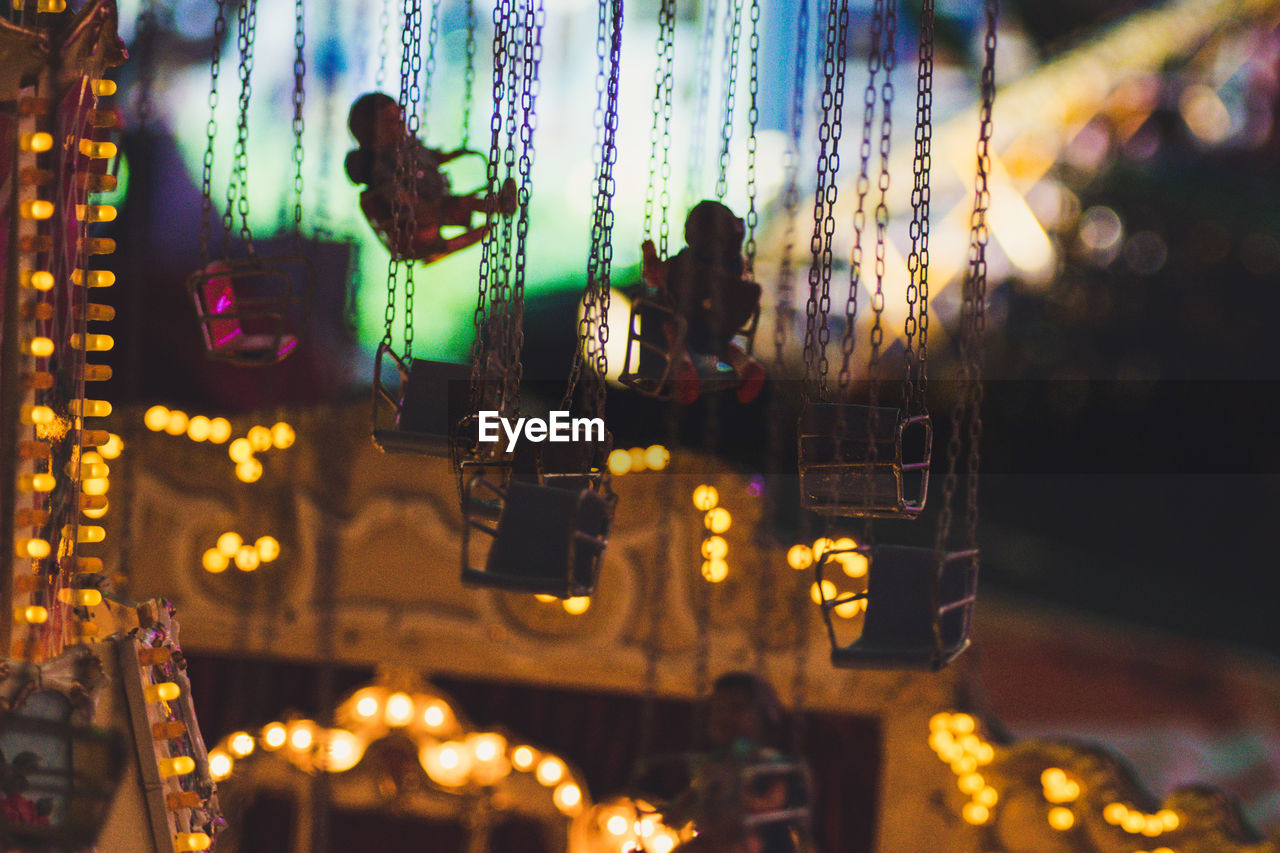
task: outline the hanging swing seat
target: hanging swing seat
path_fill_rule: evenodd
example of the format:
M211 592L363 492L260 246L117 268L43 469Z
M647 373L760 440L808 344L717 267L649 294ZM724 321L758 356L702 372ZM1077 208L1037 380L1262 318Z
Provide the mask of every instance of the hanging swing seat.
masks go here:
M451 458L454 454L459 413L466 410L469 398L470 365L413 358L407 360L399 356L384 341L377 350L373 388L373 443L384 452ZM392 417L387 417L388 407Z
M186 283L193 300L208 358L246 366L270 365L282 361L297 347L300 330L305 326L314 279L313 267L308 259L293 256L268 259L255 258L215 261L189 276Z
M503 463L464 463L462 578L463 584L562 597L589 596L596 584L612 522L616 498L606 485L602 468L582 464L584 452L596 453L579 445L547 444L538 453L518 448L512 461ZM564 447L571 448L568 457L561 454Z
M839 516L914 518L924 509L933 439L929 415L907 415L897 408L814 402L805 404L800 419L798 457L803 506L809 509Z
M937 671L950 663L969 646L973 603L975 599L979 561L977 549L949 552L905 546L879 545L827 551L817 563L817 584L822 593L821 609L831 643L833 665L842 668L893 669ZM867 558L867 591L827 596L824 574L842 563L843 556L856 553ZM836 609L857 601L866 601L861 633L852 643L841 643L841 635L850 621L838 615Z

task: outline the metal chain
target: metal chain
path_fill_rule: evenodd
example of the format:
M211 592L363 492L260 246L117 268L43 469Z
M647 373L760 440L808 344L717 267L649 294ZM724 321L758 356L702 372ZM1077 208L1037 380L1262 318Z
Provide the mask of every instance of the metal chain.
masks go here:
M474 95L474 84L476 76L475 63L475 56L477 44L477 19L475 5L475 0L466 0L466 30L464 84L462 110L462 131L460 149L469 150L470 142L471 115Z
M426 52L425 57L422 61L422 81L420 93L420 127L429 127L428 116L431 101L430 97L433 90L433 79L437 63L436 50L439 39L441 23L440 17L441 0L434 0L431 4L431 14L429 19Z
M303 184L303 173L304 151L303 145L305 92L304 81L306 70L305 55L304 0L295 0L295 31L294 44L295 48L293 102L294 110L292 128L294 137L293 158L295 169L293 183L294 197L293 226L294 255L300 255L302 250Z
M748 210L745 218L746 234L744 251L746 276L754 281L754 265L757 248L756 229L758 224L756 175L758 107L759 77L758 59L760 42L759 35L760 5L758 0L750 0L749 11L750 30L749 35L749 79L748 88L749 98L747 152L747 188Z
M932 96L934 21L934 0L922 0L920 23L915 129L915 147L913 160L912 219L910 227L911 248L907 261L909 280L906 293L907 315L904 324L904 374L903 407L908 415L926 414L928 303L929 288L928 279L929 253L931 148L932 128Z
M202 204L200 233L201 267L207 267L210 260L210 242L213 216L212 179L215 140L217 132L216 112L218 101L218 81L220 69L220 53L226 30L226 0L217 0L211 53L210 76L210 86L208 98L209 116L206 126L206 147L203 158L202 175Z
M776 289L777 295L774 335L775 364L779 370L785 370L784 352L794 315L793 307L792 260L795 236L795 219L799 202L798 169L803 130L809 7L809 0L801 0L798 15L794 76L790 118L790 141L784 160L785 188L783 196L785 212L784 248L779 269Z
M225 254L230 255L230 244L236 212L240 218L240 237L250 257L255 254L248 222L249 210L248 187L248 117L252 92L251 83L256 26L256 10L257 0L247 0L240 6L237 21L237 43L239 54L238 74L240 82L240 91L238 105L237 134L233 149L233 164L226 197L226 205L223 215Z
M495 334L499 353L501 400L501 407L504 412L515 412L510 379L515 358L514 351L515 306L512 297L513 257L515 228L511 220L505 218L500 229L499 256L500 264L494 272L495 280L490 292L491 306L495 310ZM509 37L504 46L508 53L506 64L505 143L503 161L505 178L514 178L517 166L517 111L520 95L520 79L524 71L522 42L525 36L520 20L518 8L508 7L511 18L505 23Z
M674 52L676 0L661 0L658 19L658 35L655 46L657 60L654 77L653 119L650 132L649 172L644 205L643 232L645 239L652 239L652 222L656 200L660 210L658 257L666 259L669 234L668 212L670 196L669 191L671 127L674 75ZM662 154L660 167L658 156L660 147ZM661 187L657 187L659 174Z
M425 101L424 90L419 81L423 68L422 45L422 0L406 0L406 18L409 25L405 30L408 39L410 84L408 92L409 98L404 114L407 118L407 146L416 146L421 125L420 116L425 114L425 106L420 109L420 104ZM414 340L415 298L414 263L412 259L405 259L405 278L404 359L411 360ZM408 209L409 235L417 236L418 165L408 161L405 165L408 172L406 191L410 199ZM439 0L433 3L433 28L435 23ZM434 40L427 45L433 65ZM405 147L405 159L411 158L411 148ZM426 85L430 88L429 70Z
M716 29L717 0L706 0L703 11L704 21L698 49L696 78L698 87L690 156L684 189L690 204L700 196L703 149L702 141L705 129L705 122L710 100L710 89L713 48Z
M728 184L727 175L730 162L730 151L733 129L733 119L736 101L736 93L742 22L743 0L734 0L726 10L727 17L723 61L723 77L725 81L724 108L722 116L721 139L718 163L718 174L716 186L716 196L719 201L723 201L727 193Z
M406 196L412 199L412 185L416 184L408 166L410 138L417 118L416 111L409 113L410 132L401 136L397 144L395 155L395 189L392 205L392 222L393 246L388 260L387 283L387 300L384 316L384 332L383 343L389 347L393 341L393 330L397 309L397 283L401 260L393 245L402 238L408 213L405 200ZM412 69L412 43L417 41L412 31L412 10L418 0L404 0L404 27L401 33L400 84L397 104L401 120L405 118L410 103L411 91L416 82Z
M885 19L883 37L883 65L884 75L880 93L881 111L880 141L879 145L880 167L878 182L879 196L875 214L876 234L875 257L875 290L871 299L873 322L870 337L871 350L868 368L870 384L870 405L874 411L878 403L879 388L877 375L883 338L882 320L885 307L884 284L889 216L887 200L890 181L889 161L892 135L892 104L894 92L892 73L896 65L896 37L897 7L896 0L885 0ZM871 443L873 454L875 445Z
M827 0L825 52L823 68L824 84L821 99L822 119L819 128L819 148L814 207L814 228L811 241L812 261L809 271L809 297L806 309L805 372L805 397L813 395L825 400L828 395L827 383L828 361L826 351L830 335L828 323L835 225L834 210L837 197L836 177L839 165L838 149L842 126L845 60L849 15L848 0Z

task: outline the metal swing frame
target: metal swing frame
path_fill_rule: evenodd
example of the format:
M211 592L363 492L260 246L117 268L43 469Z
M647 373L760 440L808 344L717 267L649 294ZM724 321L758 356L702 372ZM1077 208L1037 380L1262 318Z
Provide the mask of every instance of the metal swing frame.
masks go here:
M465 364L401 357L384 341L377 350L372 387L372 441L383 452L453 458L455 443L460 436L461 421L454 417L453 383L469 381L470 367ZM384 368L394 366L399 381L394 387L387 384ZM386 413L392 413L389 424Z
M941 670L969 647L979 565L979 550L946 551L895 545L858 546L850 549L830 549L816 562L816 580L821 600L820 605L832 651L832 664L840 668ZM857 553L868 559L867 590L827 597L825 579L827 568L840 560L840 556ZM855 641L842 645L837 635L834 612L837 607L859 600L866 600L862 632Z
M189 276L186 285L193 301L206 353L209 358L245 366L264 366L280 362L295 349L309 316L315 278L314 266L309 259L295 255L263 259L255 255L243 259L214 261ZM271 293L247 295L238 292L237 285L257 280L268 283ZM302 279L300 288L294 280L299 275Z

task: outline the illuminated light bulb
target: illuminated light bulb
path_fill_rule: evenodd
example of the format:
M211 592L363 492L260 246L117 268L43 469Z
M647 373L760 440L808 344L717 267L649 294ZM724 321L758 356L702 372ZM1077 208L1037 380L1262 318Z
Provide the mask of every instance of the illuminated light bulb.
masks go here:
M968 753L973 753L982 743L981 739L975 735L971 734L967 734L957 740L963 750Z
M580 810L582 803L582 793L580 787L570 781L558 786L553 793L553 801L559 810L566 814L573 814Z
M844 573L851 578L860 578L867 576L869 565L869 560L866 554L858 552L840 553L835 559L839 562Z
M170 410L167 422L163 428L166 433L173 436L177 436L185 434L188 425L189 419L188 415L184 412L179 410Z
M228 531L219 536L216 545L218 551L229 558L234 557L243 543L243 539L239 534L233 531Z
M701 572L704 579L711 583L719 583L725 580L728 574L728 566L726 561L721 559L706 560L702 563Z
M650 469L656 471L660 471L665 469L669 463L670 459L670 453L663 445L652 445L644 450L644 461L646 466Z
M41 538L18 538L15 543L15 551L17 556L21 558L38 559L43 559L49 556L51 549L50 543L46 540Z
M109 467L103 462L90 461L88 453L81 455L79 473L83 479L104 479L109 477L110 471ZM64 466L64 472L69 476L74 476L76 472L74 461Z
M154 405L147 410L144 415L144 425L150 430L156 432L163 431L169 422L169 412L168 408L162 405Z
M627 451L630 458L631 466L631 470L637 472L645 471L647 467L643 448L635 447Z
M621 476L631 471L632 467L632 462L630 454L626 450L618 449L611 451L607 459L607 466L611 474L615 476Z
M951 722L953 731L960 734L968 734L973 733L976 729L976 723L973 717L966 713L957 713L952 716Z
M849 537L843 537L833 541L833 550L851 550L856 548L857 544L855 540Z
M96 607L102 603L103 597L99 590L90 588L63 588L58 590L57 597L61 602L75 606Z
M50 14L60 13L66 10L66 0L37 0L37 11L41 13Z
M370 719L378 714L380 707L379 699L373 695L366 695L357 700L355 704L355 711L358 716L365 719Z
M220 444L225 442L230 438L231 432L231 426L228 420L217 416L210 421L210 431L208 439L211 443Z
M210 430L210 420L205 416L199 415L190 418L186 427L186 432L189 439L196 442L204 442L209 438Z
M629 828L631 822L621 815L612 815L606 822L606 830L611 834L620 836L625 834Z
M115 82L107 79L95 79L90 82L91 90L95 96L102 97L107 97L115 94L117 90L117 86Z
M19 211L21 218L34 220L46 220L53 216L54 208L53 203L46 200L35 199L22 201L19 207ZM81 206L77 205L77 212Z
M235 471L237 478L243 482L247 483L251 483L255 482L261 478L263 471L263 466L256 458L251 458L237 464Z
M77 417L108 417L111 413L112 407L109 401L76 398L69 401L68 406L70 413Z
M821 560L823 555L832 549L835 543L831 538L822 537L818 539L813 543L812 548L813 557L815 561Z
M201 831L193 833L180 833L174 836L174 849L180 853L191 853L191 851L205 851L209 849L212 843L211 837Z
M94 525L79 525L75 531L75 541L81 543L96 543L104 541L106 537L106 532L103 527ZM71 538L71 526L68 525L63 527L63 538L67 539Z
M220 573L226 570L229 566L230 561L228 557L216 548L210 548L205 551L202 557L202 567L207 571L214 574Z
M279 723L271 723L262 729L262 740L264 748L271 750L278 749L284 745L288 736L285 726Z
M998 792L993 788L988 785L973 795L973 801L989 808L994 807L998 801Z
M438 784L448 787L456 787L466 782L471 769L469 752L459 743L450 741L433 748L429 746L420 753L420 759L430 778Z
M34 605L15 609L15 621L21 624L42 624L46 622L48 618L48 612L46 608L37 605Z
M22 348L30 355L41 358L49 357L54 353L55 349L54 343L50 338L41 336L34 338Z
M83 286L87 283L88 287L93 288L110 287L116 283L116 276L114 272L107 270L89 270L77 269L72 271L70 278L71 282L78 286Z
M189 756L177 756L170 758L160 758L157 762L160 775L165 778L169 778L188 774L194 772L196 765L194 759Z
M105 495L109 490L109 480L105 478L87 478L81 481L81 490L83 494L93 497L99 497Z
M1170 848L1162 846L1163 847L1153 848L1151 853L1174 853L1174 851Z
M1060 805L1049 810L1048 815L1048 822L1051 827L1056 830L1063 831L1070 829L1075 823L1075 816L1071 810Z
M423 717L424 724L431 729L438 729L444 725L446 718L446 707L441 702L433 702L424 710Z
M713 533L720 534L724 533L731 527L732 519L731 515L727 510L722 507L715 507L705 513L704 520L704 526Z
M668 832L659 835L651 841L649 845L654 853L670 853L674 849L678 839Z
M966 823L977 826L985 824L989 820L990 812L988 808L979 803L971 801L965 804L962 810L962 816Z
M414 715L414 706L411 697L401 691L388 696L385 707L385 718L388 725L394 727L402 727L408 725Z
M1176 830L1180 824L1180 820L1178 816L1174 811L1167 809L1162 809L1156 813L1156 817L1159 818L1165 830L1170 831Z
M473 756L477 762L482 763L492 762L501 758L506 747L506 739L499 733L485 732L473 735L468 740Z
M77 204L75 208L77 221L92 223L109 222L116 220L117 215L116 207L108 204Z
M536 755L533 749L527 746L519 746L511 753L511 762L515 768L522 771L526 771L532 767L536 759Z
M108 159L115 156L117 152L117 147L114 143L107 141L98 141L82 138L79 145L80 153L84 156L91 159Z
M712 486L704 484L698 486L693 493L693 502L695 507L700 510L705 512L713 508L718 505L719 498L717 490Z
M932 733L946 732L950 726L951 715L946 712L939 712L932 715L929 721L929 727Z
M81 511L84 516L92 520L97 520L103 518L108 511L108 504L104 499L100 504L90 505L81 504Z
M813 561L813 554L809 546L802 544L798 544L791 547L787 553L787 560L790 567L798 571L805 569L812 565Z
M1145 815L1137 811L1128 811L1121 824L1122 828L1127 832L1134 834L1141 833L1146 827L1146 819Z
M325 769L331 772L344 772L352 768L359 763L363 753L362 743L356 735L343 729L333 729L328 731L325 737L323 748L323 760Z
M711 536L703 540L701 548L701 553L704 559L708 560L723 559L727 556L728 550L728 546L726 540L719 536Z
M51 407L39 405L24 405L20 411L20 420L24 425L46 426L52 424L55 420L55 413Z
M246 757L254 752L255 744L253 737L248 733L244 731L239 731L232 734L228 740L228 747L233 755L241 758Z
M590 606L590 598L586 596L576 596L563 600L562 605L564 610L571 615L580 615L588 610Z
M251 545L242 545L237 551L234 557L234 561L238 569L244 572L251 572L256 570L259 566L261 561L257 552Z
M215 782L224 780L230 776L233 768L233 761L230 755L224 752L217 750L212 750L208 756L209 770L212 778Z
M958 778L957 782L957 786L960 791L965 794L972 795L976 793L986 786L985 780L980 774L974 773L970 773Z
M278 422L270 428L271 440L271 444L277 449L286 449L292 446L296 440L296 433L292 426L284 422Z
M1062 803L1073 802L1079 798L1080 792L1080 787L1078 783L1072 780L1069 780L1058 788L1056 792L1058 799L1055 801Z
M232 441L228 448L228 454L232 461L239 463L245 462L253 457L253 449L247 438L240 437Z
M31 133L21 134L19 141L19 146L22 151L28 152L41 153L51 150L53 143L53 139L50 133L44 132Z
M290 747L296 751L305 751L311 748L314 742L314 736L310 724L305 722L297 725L290 734L288 739Z
M114 340L110 335L102 334L87 334L82 336L78 333L73 333L70 337L70 344L73 349L89 352L104 352L112 350L114 346Z
M989 744L983 743L974 751L974 755L979 765L985 765L990 763L994 758L994 748Z
M251 428L248 432L246 437L251 447L254 452L262 452L268 450L272 447L272 438L271 431L266 427L258 425Z
M1141 831L1144 836L1151 837L1156 837L1160 835L1164 832L1164 825L1160 818L1154 815L1147 815L1145 818L1145 825Z
M965 755L951 763L952 772L959 776L976 772L978 764L977 759L971 755Z
M547 594L535 594L534 598L539 602L544 603L554 603L560 600L556 596Z
M833 582L824 579L820 583L816 582L811 585L810 594L812 601L816 604L822 604L824 600L833 600L837 594L837 588Z
M46 473L37 473L35 474L23 474L19 476L17 485L20 491L42 493L52 491L56 485L56 479L53 475Z
M21 278L21 284L39 291L46 292L52 289L55 283L55 280L51 272L42 270L32 272L28 275Z
M144 695L147 702L154 703L174 701L180 696L181 691L179 685L173 682L166 681L144 686Z
M280 551L280 546L278 541L274 537L267 535L258 538L254 543L254 547L262 563L271 562L278 558Z
M548 787L558 784L563 778L567 768L560 759L554 756L545 756L538 764L535 771L535 776L539 783Z
M1051 789L1063 786L1067 781L1067 777L1064 771L1054 766L1043 771L1040 778L1042 785L1045 789Z
M867 599L854 599L834 606L833 610L838 617L850 619L854 618L867 607Z

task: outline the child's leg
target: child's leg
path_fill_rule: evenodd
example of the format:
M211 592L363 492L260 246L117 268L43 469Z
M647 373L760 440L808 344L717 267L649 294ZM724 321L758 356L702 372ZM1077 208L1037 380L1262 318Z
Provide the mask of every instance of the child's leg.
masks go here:
M723 359L732 367L740 382L737 392L738 400L744 404L752 401L761 391L764 383L765 373L763 366L735 343L730 342L724 350Z

